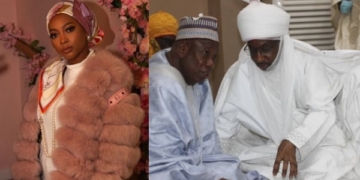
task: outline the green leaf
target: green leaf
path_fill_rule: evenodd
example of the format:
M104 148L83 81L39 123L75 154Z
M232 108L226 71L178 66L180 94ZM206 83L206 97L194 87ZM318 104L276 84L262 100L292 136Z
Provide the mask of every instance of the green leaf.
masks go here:
M41 46L35 48L38 49L36 50L42 51L46 49L45 47Z
M113 1L112 1L111 5L112 3L113 7L117 8L121 8L122 6L121 1L119 0L115 0Z
M133 62L138 63L139 60L134 56L133 55L132 60Z
M39 41L37 40L36 40L32 41L33 42L29 45L32 47L36 47L39 43Z

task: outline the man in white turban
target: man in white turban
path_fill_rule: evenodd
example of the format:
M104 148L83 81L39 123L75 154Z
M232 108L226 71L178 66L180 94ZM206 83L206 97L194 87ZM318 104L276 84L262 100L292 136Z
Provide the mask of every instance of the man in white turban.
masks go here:
M286 12L275 6L253 1L240 12L237 18L237 22L242 40L247 43L240 53L238 61L230 67L223 80L215 104L216 129L219 135L223 151L236 156L243 161L240 168L245 172L255 170L269 179L280 179L284 178L332 180L344 178L349 179L357 179L357 174L352 170L359 160L359 151L356 143L347 135L349 131L343 123L336 118L336 112L334 102L335 94L332 86L334 78L327 70L323 62L326 58L320 57L322 52L307 44L290 38L288 32L290 21L290 17Z

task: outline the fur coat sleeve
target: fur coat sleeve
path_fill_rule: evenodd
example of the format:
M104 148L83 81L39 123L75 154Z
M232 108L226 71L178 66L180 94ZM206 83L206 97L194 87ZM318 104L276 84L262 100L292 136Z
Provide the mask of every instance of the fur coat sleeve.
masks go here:
M115 93L122 88L126 88L130 89L133 84L133 76L127 65L120 59L105 51L94 53L97 54L87 60L84 68L75 81L75 83L64 92L64 104L58 108L59 120L62 126L55 131L55 138L57 145L53 153L53 162L57 170L51 173L51 179L58 180L68 179L95 180L116 180L127 179L132 175L133 169L140 158L140 150L138 146L140 135L140 127L144 117L144 113L140 106L140 101L138 95L134 94L130 94L117 104L109 107L107 100ZM32 91L28 102L24 108L24 119L21 123L19 131L19 139L14 145L14 150L17 160L12 167L12 174L14 179L40 179L41 167L39 159L39 135L40 131L36 116L38 85Z

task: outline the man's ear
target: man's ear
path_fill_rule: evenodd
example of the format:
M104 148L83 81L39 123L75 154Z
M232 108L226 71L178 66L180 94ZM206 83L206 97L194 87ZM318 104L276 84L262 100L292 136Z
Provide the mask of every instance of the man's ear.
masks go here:
M190 46L188 45L190 45L189 42L185 41L180 41L182 42L179 42L177 50L177 54L178 54L180 58L183 58L188 52Z

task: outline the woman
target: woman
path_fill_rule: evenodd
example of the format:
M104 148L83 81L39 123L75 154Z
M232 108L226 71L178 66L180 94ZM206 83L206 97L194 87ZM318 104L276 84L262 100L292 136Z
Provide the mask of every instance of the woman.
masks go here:
M140 151L138 145L140 134L140 126L143 119L144 113L140 106L139 97L135 94L128 93L133 83L133 77L131 71L123 61L107 52L95 52L88 47L101 42L102 31L98 28L94 14L82 3L76 0L57 3L49 12L47 16L47 29L53 46L61 57L52 60L41 73L38 83L30 94L29 102L24 106L24 119L21 123L19 133L19 141L15 143L14 150L17 160L12 167L12 174L14 179L80 179L88 180L93 179L125 179L130 177L134 168L140 157Z

